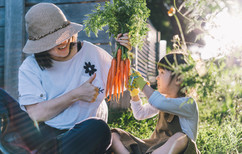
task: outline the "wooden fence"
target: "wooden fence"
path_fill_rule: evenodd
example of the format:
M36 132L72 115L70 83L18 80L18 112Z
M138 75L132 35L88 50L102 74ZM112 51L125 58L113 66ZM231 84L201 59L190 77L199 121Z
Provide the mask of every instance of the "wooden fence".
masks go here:
M19 97L18 96L17 88L18 84L18 69L26 55L22 53L22 49L26 41L27 35L25 29L24 16L30 7L40 2L50 2L56 4L63 11L66 16L68 20L78 23L83 24L83 20L87 18L85 15L92 12L91 11L97 3L104 4L106 0L0 0L0 87L4 88L7 92L15 98ZM149 25L150 30L145 41L143 49L139 50L134 48L132 51L136 53L136 57L131 64L143 73L141 74L149 79L157 75L157 71L155 65L159 51L159 44L160 34L154 28L151 23ZM115 42L113 38L109 38L108 34L103 31L99 32L99 36L97 37L93 34L91 34L91 37L87 37L84 31L81 31L77 37L81 40L86 40L91 42L103 48L111 54L113 49L115 48L114 43ZM110 106L116 108L127 108L128 104L119 103L121 104ZM109 45L111 41L112 46ZM128 92L125 93L128 95Z
M5 34L4 36L5 19L5 2L4 0L0 0L0 87L3 87L4 83L4 38Z

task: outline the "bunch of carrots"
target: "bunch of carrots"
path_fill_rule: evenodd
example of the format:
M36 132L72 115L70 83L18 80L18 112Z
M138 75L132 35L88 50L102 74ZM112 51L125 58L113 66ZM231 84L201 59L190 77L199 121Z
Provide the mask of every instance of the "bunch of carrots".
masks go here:
M113 100L119 101L121 93L123 97L124 86L126 86L127 88L130 72L130 61L128 57L127 48L126 48L123 46L119 45L118 49L117 50L114 54L111 64L111 66L108 73L106 89L106 98L109 94L109 98L108 101L112 100L111 99L112 93L113 91Z

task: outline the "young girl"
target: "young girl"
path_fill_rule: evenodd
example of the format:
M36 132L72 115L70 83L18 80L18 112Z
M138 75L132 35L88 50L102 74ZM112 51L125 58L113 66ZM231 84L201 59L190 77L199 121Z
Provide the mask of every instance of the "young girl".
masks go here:
M182 53L170 53L161 59L158 64L158 69L159 73L156 78L158 87L158 92L151 88L140 74L138 77L132 79L139 89L142 90L148 99L149 103L144 105L143 106L138 94L139 90L135 89L131 91L132 100L131 101L131 106L135 119L140 120L150 118L158 114L158 121L155 130L149 139L141 140L122 130L117 128L112 130L112 150L116 153L124 154L129 153L137 153L142 154L147 153L158 154L165 153L163 154L172 153L199 153L195 143L197 135L198 115L198 110L196 102L191 97L186 97L184 93L181 92L181 86L182 80L181 76L174 74L172 67L177 65L186 64L185 57ZM134 76L134 72L131 76Z

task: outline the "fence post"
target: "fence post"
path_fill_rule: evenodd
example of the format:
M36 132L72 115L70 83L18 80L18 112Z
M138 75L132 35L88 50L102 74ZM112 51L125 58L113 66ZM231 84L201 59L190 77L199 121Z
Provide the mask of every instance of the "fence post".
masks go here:
M4 54L4 60L5 58L4 65L4 87L7 92L13 97L16 99L18 96L18 69L22 61L22 50L24 42L25 31L24 30L24 23L25 5L25 1L23 0L6 0L5 3L5 30L4 47L5 45Z

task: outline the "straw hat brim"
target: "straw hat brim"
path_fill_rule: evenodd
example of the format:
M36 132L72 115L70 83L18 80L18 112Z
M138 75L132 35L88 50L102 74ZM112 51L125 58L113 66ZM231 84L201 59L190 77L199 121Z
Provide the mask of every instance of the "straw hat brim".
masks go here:
M68 26L46 36L38 40L30 40L28 39L23 49L23 52L29 54L34 53L38 53L49 50L60 44L66 40L70 38L75 34L82 30L83 28L84 27L80 24L74 23L75 22L70 22L70 24Z

